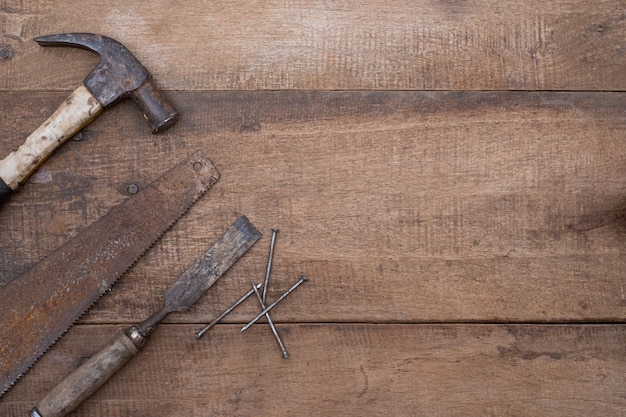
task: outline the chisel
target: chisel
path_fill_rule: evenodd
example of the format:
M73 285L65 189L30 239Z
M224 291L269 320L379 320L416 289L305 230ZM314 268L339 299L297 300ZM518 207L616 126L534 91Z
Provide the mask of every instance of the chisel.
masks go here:
M132 326L117 337L105 347L67 377L49 393L30 412L31 417L61 417L69 413L92 394L145 346L148 336L163 318L172 312L183 312L190 308L262 235L244 215L233 224L229 230L190 267L183 274L165 293L165 300L162 309L155 313L141 324Z

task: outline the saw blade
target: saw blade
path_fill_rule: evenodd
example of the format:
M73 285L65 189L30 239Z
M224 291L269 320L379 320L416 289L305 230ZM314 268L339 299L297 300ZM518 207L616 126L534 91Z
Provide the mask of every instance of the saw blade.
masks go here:
M0 289L0 396L6 392L33 364L37 359L71 327L77 319L129 269L219 178L219 173L207 156L202 151L198 151L162 175L150 185L112 209L104 216L46 257L28 271Z

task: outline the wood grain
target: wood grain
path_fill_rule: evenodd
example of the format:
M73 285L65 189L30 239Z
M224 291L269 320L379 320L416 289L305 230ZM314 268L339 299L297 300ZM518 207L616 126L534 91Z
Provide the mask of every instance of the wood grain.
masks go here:
M422 0L311 2L304 0L294 1L184 2L173 7L167 2L136 3L118 0L96 2L43 0L35 2L3 0L0 9L0 43L7 58L0 61L0 90L72 90L97 63L97 56L83 51L63 50L44 50L31 41L34 36L63 32L90 31L120 39L154 74L159 84L168 89L183 90L220 90L295 89L318 90L358 89L404 90L626 90L626 41L623 35L626 25L626 8L621 0L518 1L478 0L462 1Z
M0 177L6 185L10 187L13 191L17 191L26 180L58 147L63 145L67 140L102 112L102 106L85 86L82 84L63 101L51 116L29 135L24 142L16 151L12 152L0 161Z
M216 238L217 231L243 213L262 231L280 228L270 298L278 295L303 273L312 279L290 305L276 310L274 319L279 322L431 322L466 321L541 322L625 320L626 310L623 282L624 263L626 172L625 120L616 116L626 104L623 94L615 93L279 92L174 93L184 118L165 135L150 136L129 102L108 112L83 131L83 140L70 142L43 167L49 181L32 181L0 213L0 269L6 282L104 213L128 195L127 184L147 184L164 169L199 148L207 152L222 174L222 179L84 319L92 323L125 323L141 320L160 305L163 290ZM249 281L262 279L269 242L261 242L216 289L185 316L172 315L173 322L208 322L249 288ZM35 120L38 110L56 103L59 93L38 94L36 101L21 93L3 93L1 97L16 104L2 110L5 121L29 112ZM239 323L257 308L252 301L229 319ZM21 126L16 124L10 137L18 137Z
M87 30L121 40L151 72L181 112L181 121L169 132L154 137L134 104L125 102L110 109L52 156L0 211L0 288L129 196L128 185L144 186L197 148L207 152L222 174L220 182L0 401L0 416L20 417L65 376L102 347L120 328L142 320L161 305L165 289L242 213L266 235L190 312L171 315L141 354L71 417L254 416L616 416L626 415L624 388L626 232L626 96L626 8L621 0L496 1L492 0L293 1L171 2L0 0L0 158L16 148L96 66L97 55L70 48L40 48L31 38L52 33ZM239 327L259 311L255 301L248 301L199 343L191 335L263 277L271 228L279 228L269 301L304 273L311 279L276 308L272 316L292 357L285 362L265 324L239 334Z
M143 351L71 416L76 417L168 416L172 415L205 416L322 416L339 415L352 416L375 415L413 416L427 415L547 417L622 416L626 400L624 396L626 330L624 326L582 325L549 326L445 325L284 325L279 328L292 355L288 360L283 360L267 326L254 326L249 333L240 334L237 326L219 325L201 341L194 341L192 325L161 326ZM100 349L119 329L112 326L83 325L73 328L1 402L0 413L8 417L22 416L41 396L85 357Z

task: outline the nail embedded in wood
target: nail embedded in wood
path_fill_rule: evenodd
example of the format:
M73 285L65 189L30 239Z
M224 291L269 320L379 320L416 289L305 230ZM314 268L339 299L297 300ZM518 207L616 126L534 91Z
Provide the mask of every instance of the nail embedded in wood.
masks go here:
M209 330L237 307L241 304L249 297L255 292L251 289L238 300L233 304L229 307L210 323L203 328L199 331L194 334L194 335L198 340ZM260 283L256 284L256 288L259 288L264 284Z
M241 329L241 333L246 330L273 308L281 301L285 298L292 292L300 285L304 282L308 280L305 276L302 276L297 282L284 293L275 301L270 305L266 308L247 324Z
M139 190L138 184L132 183L127 186L127 192L130 194L136 194Z
M267 265L266 269L266 273L263 286L262 297L262 304L266 303L268 286L269 286L269 280L271 269L274 249L275 247L276 236L278 232L278 229L272 229L270 248Z
M277 341L282 352L283 358L286 359L290 356L289 355L284 346L284 345L270 316L268 312L265 316L272 331ZM256 295L261 306L261 308L263 311L266 307L261 295L258 291L255 284L252 282L252 288Z
M13 54L12 49L9 45L0 45L0 59L2 60L6 60L11 58Z

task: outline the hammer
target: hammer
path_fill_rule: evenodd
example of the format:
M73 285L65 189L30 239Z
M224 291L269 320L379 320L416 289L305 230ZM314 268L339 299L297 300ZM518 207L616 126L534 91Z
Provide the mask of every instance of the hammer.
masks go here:
M64 101L50 117L31 134L19 148L0 161L0 202L5 200L22 185L31 174L61 145L100 114L106 108L127 97L131 96L156 134L172 125L176 120L178 113L165 97L157 90L151 75L137 59L119 42L105 36L87 33L68 33L38 37L34 39L40 46L69 46L82 48L98 53L101 61L77 89Z

